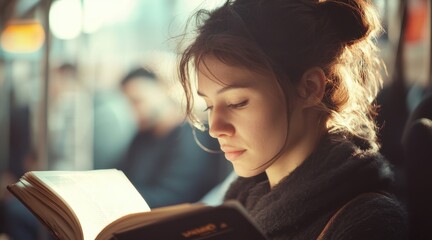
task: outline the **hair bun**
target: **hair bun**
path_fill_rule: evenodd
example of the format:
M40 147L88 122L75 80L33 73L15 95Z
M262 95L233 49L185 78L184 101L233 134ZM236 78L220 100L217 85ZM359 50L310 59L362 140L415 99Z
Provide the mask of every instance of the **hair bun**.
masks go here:
M342 41L350 45L364 38L368 35L371 30L371 25L367 18L365 12L366 8L364 0L328 0L323 2L319 3L320 10L324 13L327 18L329 18L332 23L336 27L336 31Z

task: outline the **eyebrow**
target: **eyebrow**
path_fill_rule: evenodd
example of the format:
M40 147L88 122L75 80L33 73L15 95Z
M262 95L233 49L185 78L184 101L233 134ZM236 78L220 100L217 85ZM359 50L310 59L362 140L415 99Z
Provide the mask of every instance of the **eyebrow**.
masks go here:
M243 84L241 85L232 85L226 86L220 89L216 92L216 94L220 94L227 91L235 89L244 89L252 87L249 85ZM198 90L197 93L197 94L202 97L206 97L208 96Z

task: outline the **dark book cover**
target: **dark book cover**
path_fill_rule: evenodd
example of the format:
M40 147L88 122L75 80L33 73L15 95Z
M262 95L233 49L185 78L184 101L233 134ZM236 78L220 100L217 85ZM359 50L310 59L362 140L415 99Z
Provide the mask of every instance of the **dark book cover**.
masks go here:
M253 240L265 240L264 235L250 217L241 204L235 201L228 201L219 206L202 209L163 220L137 229L115 234L113 239L120 240L154 239L175 240L240 240L244 239Z

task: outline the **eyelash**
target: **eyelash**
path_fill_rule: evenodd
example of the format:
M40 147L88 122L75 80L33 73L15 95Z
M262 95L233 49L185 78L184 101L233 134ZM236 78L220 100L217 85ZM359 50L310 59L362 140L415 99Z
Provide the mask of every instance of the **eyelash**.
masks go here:
M241 108L247 105L248 104L248 100L246 100L239 103L235 104L229 104L228 106L231 108L236 109Z
M209 106L205 108L204 111L205 112L206 112L212 109L213 107L214 106Z
M247 105L248 104L248 100L246 100L239 103L235 104L229 104L228 107L232 109L238 109L243 107ZM213 106L209 106L203 111L205 112L209 110L213 109Z

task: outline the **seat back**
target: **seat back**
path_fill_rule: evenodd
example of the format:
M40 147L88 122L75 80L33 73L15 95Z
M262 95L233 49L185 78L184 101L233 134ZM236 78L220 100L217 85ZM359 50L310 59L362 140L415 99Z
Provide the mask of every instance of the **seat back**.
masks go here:
M430 239L430 230L432 226L432 136L432 95L422 100L422 101L410 116L405 128L402 140L402 144L405 156L407 196L407 208L409 216L410 232L410 239Z

